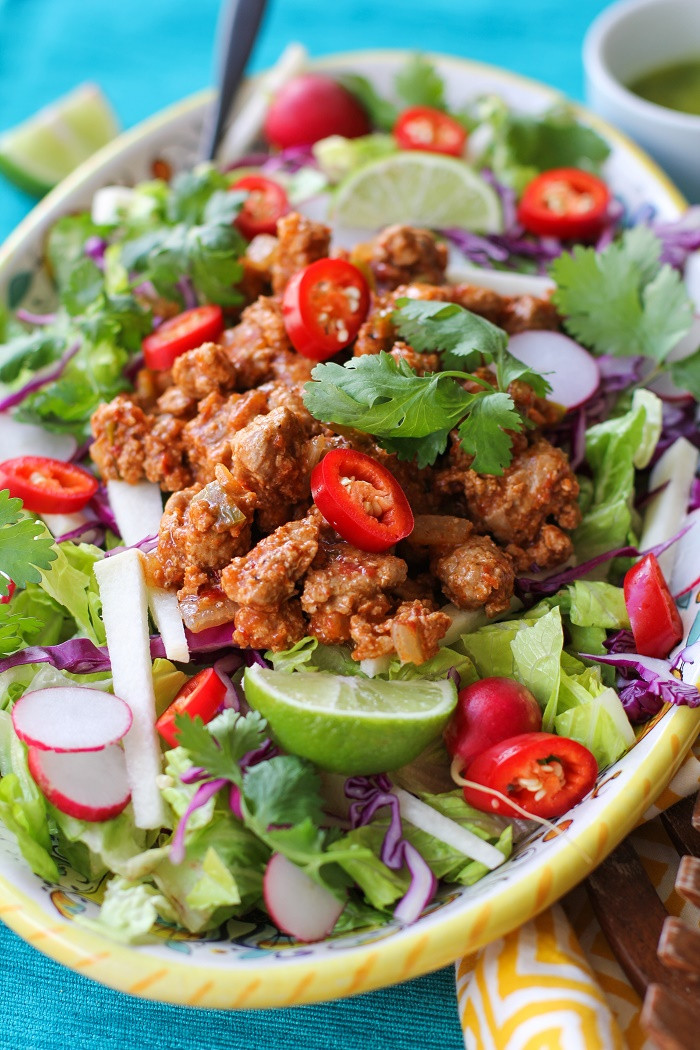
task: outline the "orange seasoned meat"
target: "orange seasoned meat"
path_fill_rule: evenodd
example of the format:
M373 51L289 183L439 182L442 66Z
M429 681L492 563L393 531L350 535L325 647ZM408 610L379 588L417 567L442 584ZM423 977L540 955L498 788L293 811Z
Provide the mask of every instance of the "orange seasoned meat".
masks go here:
M428 230L397 224L385 228L372 242L369 264L379 286L389 289L417 281L429 284L440 284L444 282L448 256L446 244L437 241L436 237Z
M411 662L419 666L438 652L440 639L445 635L451 623L451 617L436 609L432 603L417 599L401 603L393 615L379 622L369 621L359 614L350 619L350 633L355 646L351 656L357 661L396 653L401 662Z
M141 407L126 394L121 394L108 403L100 405L92 416L91 424L94 440L89 451L104 481L119 479L135 484L144 479L145 440L150 428L150 420Z
M210 572L223 569L233 558L250 548L249 520L252 515L251 495L243 489L223 466L218 466L214 480L205 486L196 485L173 494L167 501L159 530L158 546L149 558L150 576L161 586L182 588L185 583L187 593L193 593L208 582Z
M221 573L221 586L228 597L239 604L263 609L274 610L294 594L298 582L310 566L318 551L319 521L312 516L301 520L289 522L262 539L245 556L235 558Z
M225 349L216 343L208 342L195 349L187 351L176 358L172 370L173 382L185 396L199 400L211 393L234 388L236 375Z
M245 648L280 651L290 648L307 635L307 624L298 599L291 599L273 611L246 606L238 608L234 617L235 628L232 639L234 645Z
M225 396L213 392L199 403L197 415L186 423L183 429L183 441L196 478L200 482L204 483L213 477L218 463L230 467L232 457L231 442L237 432L241 430L260 415L267 412L267 396L260 388L242 393L235 393Z
M247 390L273 378L273 360L281 354L293 352L285 329L280 302L276 298L261 296L243 311L240 322L234 327L225 331L220 338L235 378L235 390Z
M513 592L515 574L512 559L487 536L474 535L464 543L435 559L432 563L433 571L440 581L445 596L461 609L472 609L485 608L487 615L494 616L508 609Z
M480 531L488 532L501 543L526 546L535 540L543 525L551 519L562 528L573 529L579 524L581 515L578 503L579 486L565 454L541 436L537 436L524 448L518 449L502 476L480 475L469 468L469 460L456 440L453 444L449 456L452 465L439 475L438 482L443 492L463 492L470 517Z
M331 230L327 226L313 221L298 213L293 212L279 219L277 226L278 241L271 268L273 292L280 295L284 290L290 278L310 264L329 255Z
M440 358L438 353L421 353L416 351L409 345L401 341L396 341L390 351L390 355L399 363L403 360L418 376L440 371Z
M341 541L322 546L312 567L307 573L301 600L303 611L310 616L309 632L327 645L350 641L350 621L353 616L375 622L386 617L393 604L388 592L407 578L407 565L402 559L388 554L375 554L361 551L347 543Z
M513 560L517 573L537 572L561 565L573 555L573 544L569 535L556 525L544 524L534 540L523 548L511 543L506 549Z
M303 454L305 444L309 436L306 426L294 412L281 405L264 416L258 416L234 436L231 442L231 469L241 482L255 493L260 506L269 502L279 504L294 504L308 496L310 491L309 482L310 469Z

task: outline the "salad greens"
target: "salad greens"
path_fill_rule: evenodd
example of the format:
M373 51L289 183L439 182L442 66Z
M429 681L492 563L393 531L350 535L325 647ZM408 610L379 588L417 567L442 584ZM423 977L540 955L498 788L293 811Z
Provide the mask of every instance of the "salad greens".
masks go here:
M368 823L326 813L330 779L299 755L279 753L264 718L241 701L244 655L232 672L227 705L210 723L178 715L178 745L166 750L157 784L167 817L156 832L137 829L131 806L109 821L87 822L65 814L45 799L29 772L26 749L14 732L10 710L26 691L71 683L113 689L94 568L106 554L98 545L53 540L45 526L4 490L0 492L0 598L8 594L10 578L19 588L10 603L0 603L0 818L34 872L51 882L60 879L58 857L93 888L107 881L99 918L82 922L125 942L141 941L165 923L201 933L264 906L263 878L271 855L282 854L328 893L346 902L335 929L340 933L386 920L410 890L414 876L407 865L391 866L386 843L399 833L438 878L467 887L488 869L436 835L405 820L381 798L392 786L362 778L377 807ZM232 224L245 196L228 189L235 178L205 165L166 182L144 182L109 206L58 220L48 237L47 257L58 295L58 310L29 331L30 318L0 316L0 383L18 418L84 438L96 406L129 387L129 372L156 317L202 302L234 309L244 301L238 287L246 243ZM678 271L665 263L663 239L645 226L622 231L613 223L607 248L554 246L523 240L521 229L488 243L489 251L523 253L551 262L555 303L570 334L604 358L644 358L641 373L607 392L605 409L584 404L580 475L582 521L573 535L577 563L637 543L640 528L636 500L640 472L649 466L663 430L662 403L641 384L668 367L674 381L700 395L700 352L669 366L668 355L692 325L692 308ZM442 371L421 375L386 352L316 365L303 398L315 418L371 434L384 449L423 468L443 453L454 430L475 471L501 476L511 461L512 435L528 426L507 389L515 380L527 383L540 398L552 391L547 379L512 356L505 331L456 304L399 298L390 317L397 333L417 354L441 354ZM275 670L414 681L457 677L462 688L485 677L508 676L530 689L543 713L543 728L585 744L603 769L627 751L635 737L615 684L615 668L596 661L631 624L610 562L597 573L567 584L535 604L528 589L501 618L455 634L432 658L418 666L393 656L357 663L348 648L305 637L286 651L263 654ZM475 157L497 182L504 201L543 169L573 165L597 172L609 153L606 143L564 106L537 117L514 114L499 100L488 97L455 114L471 130ZM331 182L398 148L390 134L400 110L360 75L341 78L368 110L375 132L354 141L333 137L315 145L312 153ZM416 792L431 808L509 857L515 832L510 821L468 807L461 791ZM395 78L400 103L449 110L444 85L429 61L417 54ZM157 656L151 668L158 715L165 710L191 675ZM418 761L445 771L450 760L439 738ZM289 186L318 185L303 166L284 175ZM219 655L202 653L206 667Z

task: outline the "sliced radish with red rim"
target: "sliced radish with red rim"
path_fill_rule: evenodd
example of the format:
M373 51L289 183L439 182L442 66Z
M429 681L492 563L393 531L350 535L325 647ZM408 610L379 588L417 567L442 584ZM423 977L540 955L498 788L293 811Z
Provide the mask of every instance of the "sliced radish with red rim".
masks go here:
M62 812L70 816L90 822L96 822L112 819L122 812L129 802L130 796L123 750L115 744L99 750L79 753L66 753L44 750L30 745L28 752L28 767L31 775L49 802Z
M344 901L340 900L328 890L316 882L300 868L281 854L275 852L268 862L263 879L263 892L265 904L272 919L281 931L303 942L314 942L322 939L331 933L345 905Z
M77 686L47 688L26 693L16 702L12 710L13 725L18 737L25 743L39 749L60 752L94 752L116 743L123 738L131 727L132 714L128 705L119 697L93 689Z
M514 357L544 376L553 389L547 398L569 409L575 408L586 402L598 389L600 382L600 373L597 361L586 349L562 333L549 330L531 330L518 333L511 337L508 348Z

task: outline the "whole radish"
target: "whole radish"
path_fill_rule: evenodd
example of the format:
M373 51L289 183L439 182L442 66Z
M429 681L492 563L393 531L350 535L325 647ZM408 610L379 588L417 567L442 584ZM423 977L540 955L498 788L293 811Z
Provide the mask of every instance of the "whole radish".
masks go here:
M498 742L523 733L539 731L543 722L539 705L530 690L515 680L503 677L490 677L469 685L460 691L456 708L444 732L445 743L453 757L459 757L465 767L477 756Z

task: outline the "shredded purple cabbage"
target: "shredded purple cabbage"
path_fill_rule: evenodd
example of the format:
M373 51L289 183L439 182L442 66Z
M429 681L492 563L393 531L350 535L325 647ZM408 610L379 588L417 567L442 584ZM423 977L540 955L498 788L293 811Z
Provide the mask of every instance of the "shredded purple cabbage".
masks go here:
M92 543L100 546L104 541L105 533L104 528L96 518L87 521L81 525L65 533L55 537L55 543L61 543L67 541Z
M630 545L605 552L579 565L568 568L542 580L538 580L527 578L520 578L515 582L521 594L532 594L542 597L554 594L563 587L579 579L583 578L600 565L617 557L643 557L649 554L658 556L675 543L693 527L693 523L684 525L672 538L643 551L639 551L636 547Z
M657 461L666 449L676 441L679 437L683 437L696 447L700 449L700 429L696 418L698 406L695 401L679 402L662 401L662 431L651 461L652 465Z
M135 549L147 554L154 549L158 543L158 536L154 533L138 541L137 543L130 545L121 545L113 548L105 553L104 557L108 558L128 550Z
M213 665L213 669L227 689L222 705L222 709L228 708L241 711L241 694L237 689L230 677L230 672L236 670L242 666L244 661L242 655L239 651L230 653L216 660Z
M700 478L695 477L693 480L689 496L688 513L700 508Z
M76 342L64 352L59 361L36 372L30 381L17 390L0 401L0 411L4 411L20 403L32 393L60 377L68 363L80 348L80 342Z
M137 374L144 366L145 361L143 353L138 352L134 357L129 360L123 370L124 379L133 384L136 378ZM154 320L154 330L158 327L155 323L155 317Z
M270 153L260 151L247 154L236 160L226 165L223 170L226 172L233 171L240 168L256 168L260 167L270 159Z
M185 833L190 816L198 809L205 805L220 789L229 783L226 779L218 778L201 784L197 789L179 821L172 840L170 850L170 859L173 864L178 864L183 862L185 858Z
M638 723L646 721L657 713L665 703L694 708L700 706L700 691L694 686L679 679L673 675L670 661L644 656L634 652L617 652L605 656L580 653L585 658L616 667L624 683L619 688L620 699L631 722Z
M87 239L84 246L84 254L93 261L100 270L104 270L105 261L104 260L105 253L108 243L104 238L94 235Z
M277 172L292 174L305 167L319 167L310 144L285 148L277 153L269 155L260 166L261 170L268 175Z
M690 254L700 248L700 206L696 205L687 208L679 218L671 221L654 221L654 217L650 216L647 224L661 242L662 248L660 259L661 263L666 263L682 272Z
M42 647L38 646L28 647L0 660L0 673L17 666L38 663L48 663L59 670L65 670L75 674L110 673L111 667L106 647L97 647L87 638L76 638L51 646Z
M198 299L192 282L187 275L182 275L176 283L176 287L182 296L184 305L186 310L192 309L198 306Z
M192 652L214 652L221 649L230 649L232 645L232 637L234 626L232 621L225 624L214 626L195 633L187 628L185 630L188 648Z
M620 629L609 636L603 643L607 651L614 654L623 653L627 654L636 652L636 646L631 629Z
M24 323L39 327L45 326L55 322L58 315L55 313L40 314L21 308L16 311L16 318Z
M390 820L380 852L380 858L391 870L398 870L405 864L408 869L411 879L408 891L398 903L394 911L394 916L398 921L408 924L417 920L424 909L433 898L437 887L437 881L431 869L415 847L404 838L398 798L392 793L390 780L385 774L370 777L358 776L348 778L345 783L345 795L353 800L349 808L349 817L353 829L370 823L379 808L388 807L390 811Z
M103 526L111 531L116 535L119 535L119 529L110 504L106 486L101 482L97 490L87 506L92 511Z

